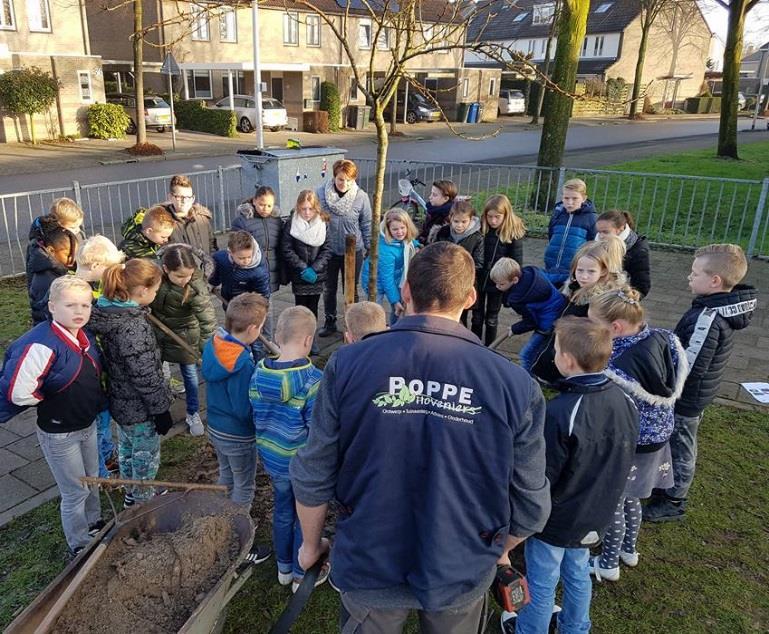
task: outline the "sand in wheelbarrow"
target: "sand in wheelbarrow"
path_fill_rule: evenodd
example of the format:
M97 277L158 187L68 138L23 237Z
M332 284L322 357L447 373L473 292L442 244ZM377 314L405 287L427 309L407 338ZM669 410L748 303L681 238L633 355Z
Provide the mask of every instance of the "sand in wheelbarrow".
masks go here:
M239 554L239 542L230 517L222 516L186 517L178 530L172 533L134 534L126 538L116 538L67 605L53 632L85 634L107 632L111 634L176 633L200 603L206 594L219 580Z

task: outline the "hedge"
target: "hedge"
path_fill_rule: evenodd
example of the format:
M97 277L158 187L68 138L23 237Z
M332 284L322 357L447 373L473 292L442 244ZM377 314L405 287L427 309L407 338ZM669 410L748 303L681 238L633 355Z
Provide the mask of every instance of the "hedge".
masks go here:
M328 112L328 127L331 132L339 131L341 110L339 91L335 83L329 82L323 82L321 85L321 95L320 110Z
M131 119L126 113L121 105L109 103L103 104L94 104L89 106L87 114L88 130L88 136L99 139L122 138L125 136L127 128L131 125Z
M174 101L174 108L177 120L177 128L210 133L222 136L237 137L235 112L229 110L206 107L202 100Z

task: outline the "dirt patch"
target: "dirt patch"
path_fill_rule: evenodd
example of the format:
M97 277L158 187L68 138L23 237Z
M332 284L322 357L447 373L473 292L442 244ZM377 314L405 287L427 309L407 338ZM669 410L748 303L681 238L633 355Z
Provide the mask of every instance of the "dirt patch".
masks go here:
M207 593L218 581L240 552L238 539L229 516L206 516L185 519L180 529L172 533L136 534L113 542L69 603L65 612L57 622L54 633L83 634L109 632L113 634L144 632L151 634L163 634L177 632Z

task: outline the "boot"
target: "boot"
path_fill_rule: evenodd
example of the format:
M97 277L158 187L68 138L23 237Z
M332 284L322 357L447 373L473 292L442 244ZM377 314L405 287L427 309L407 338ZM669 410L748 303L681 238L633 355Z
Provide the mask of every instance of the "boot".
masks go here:
M471 331L480 339L482 339L483 327L483 322L478 323L477 321L473 320L471 323Z
M318 331L318 336L323 337L329 337L337 332L336 320L336 316L326 316L323 328Z
M487 347L494 342L497 336L497 324L492 325L487 323L486 328L485 334L484 343Z

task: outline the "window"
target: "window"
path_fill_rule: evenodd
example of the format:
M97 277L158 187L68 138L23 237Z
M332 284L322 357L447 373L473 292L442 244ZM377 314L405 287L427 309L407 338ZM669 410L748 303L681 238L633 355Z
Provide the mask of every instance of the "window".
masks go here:
M80 100L83 102L91 102L92 98L91 79L89 71L77 71L80 96Z
M527 17L529 13L526 11L520 13L513 19L513 23L517 23L521 22Z
M321 98L321 78L318 76L311 76L311 99L316 102L320 102Z
M232 76L233 94L243 94L245 91L245 79L243 71L233 71ZM222 93L225 97L229 97L229 82L227 73L225 71L222 76Z
M546 52L546 47L547 41L546 39L542 39L541 41L540 39L540 53L543 54Z
M299 21L298 14L294 12L283 14L283 41L284 45L289 45L298 46L298 33Z
M469 79L465 77L462 81L462 98L467 98L469 94Z
M15 23L13 1L11 0L0 0L0 29L9 30L15 29Z
M555 11L555 3L548 3L546 4L535 5L533 9L532 25L544 24L548 24L552 21Z
M47 32L51 32L50 12L48 0L27 0L27 10L29 27L30 31Z
M358 83L353 75L350 79L350 89L349 98L352 102L358 100Z
M378 34L377 41L377 49L382 50L390 50L390 41L391 39L390 28L386 27L382 27Z
M528 45L527 52L531 54L535 53L536 44L536 40L532 39L531 39L529 40L528 41Z
M236 10L232 7L224 7L220 7L219 18L220 41L225 42L237 42L237 29Z
M187 73L188 84L191 92L191 97L208 99L212 98L212 87L211 72L204 70L196 70L192 71L188 70Z
M425 42L431 42L433 38L434 34L434 29L432 25L423 25L422 29L423 37Z
M372 26L370 20L361 20L359 24L358 37L358 47L362 49L367 49L371 47L372 31L371 32Z
M604 13L608 11L611 7L613 5L612 1L607 3L603 3L598 6L595 10L594 13Z
M594 44L593 55L596 57L601 57L603 53L604 41L604 36L596 36Z
M209 24L209 17L205 8L199 5L192 5L192 40L207 41L210 39Z
M587 50L588 41L586 36L583 42L583 45L581 51L581 56L586 56Z
M491 97L495 96L496 92L496 80L495 78L491 78L489 82L489 96Z
M321 25L320 16L316 15L308 15L306 18L306 44L309 46L321 46Z

